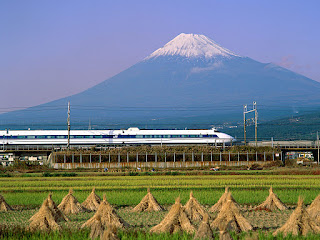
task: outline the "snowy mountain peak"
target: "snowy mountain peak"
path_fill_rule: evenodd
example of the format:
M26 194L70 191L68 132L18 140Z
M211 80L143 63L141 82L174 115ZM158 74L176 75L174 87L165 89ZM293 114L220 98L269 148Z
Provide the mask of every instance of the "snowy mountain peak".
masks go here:
M164 47L160 48L147 57L146 59L155 58L161 56L181 56L189 58L199 57L210 58L214 58L218 56L227 57L227 58L235 56L240 57L240 56L221 46L209 38L203 35L193 34L189 34L181 33L171 41L164 45Z

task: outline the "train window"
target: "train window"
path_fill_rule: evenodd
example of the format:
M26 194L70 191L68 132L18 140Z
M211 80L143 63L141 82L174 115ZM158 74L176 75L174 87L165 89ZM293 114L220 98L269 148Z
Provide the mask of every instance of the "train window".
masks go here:
M137 136L133 135L118 135L118 138L134 138Z
M28 139L35 139L37 137L35 136L27 136Z
M38 139L45 139L47 137L43 135L39 135L35 137Z
M57 137L56 135L56 138L61 139L65 138L65 136L58 135Z

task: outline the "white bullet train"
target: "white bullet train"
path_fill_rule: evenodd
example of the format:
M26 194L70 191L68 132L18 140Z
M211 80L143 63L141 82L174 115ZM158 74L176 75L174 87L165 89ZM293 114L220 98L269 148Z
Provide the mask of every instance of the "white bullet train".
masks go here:
M138 128L133 127L126 130L70 130L70 145L129 145L150 144L154 145L159 144L225 144L227 145L233 142L235 139L228 134L222 133L213 128L208 130L141 130ZM66 145L68 141L68 130L5 130L0 132L0 144L7 145Z

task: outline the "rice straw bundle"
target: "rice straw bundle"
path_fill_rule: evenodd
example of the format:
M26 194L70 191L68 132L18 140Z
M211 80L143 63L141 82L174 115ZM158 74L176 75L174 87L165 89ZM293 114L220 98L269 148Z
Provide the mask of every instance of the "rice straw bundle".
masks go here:
M164 232L173 233L182 231L186 231L188 233L192 233L196 232L194 227L191 223L183 207L180 202L180 198L177 198L174 205L173 205L168 213L164 219L157 225L152 228L151 228L150 232L153 233L160 233Z
M135 212L152 211L162 211L163 209L154 197L150 191L150 188L148 188L147 192L148 192L147 194L141 201L132 211Z
M281 201L278 197L273 191L272 187L270 187L269 192L269 196L267 198L263 203L259 205L255 208L256 210L261 209L270 209L271 211L278 210L286 210L287 208Z
M226 202L222 207L216 219L211 223L211 227L215 229L225 229L227 225L228 226L234 231L239 232L252 230L253 228L249 222L243 217L238 208L234 203L232 199L231 193L228 193Z
M310 206L307 207L307 210L310 216L314 218L319 219L320 217L320 195L318 195L313 201L310 205Z
M219 231L219 240L233 240L233 239L229 233L228 231Z
M198 229L195 235L194 239L205 239L209 240L214 239L213 233L210 227L209 220L209 216L205 216Z
M126 222L119 216L118 216L116 212L111 205L107 202L106 197L104 194L103 200L100 205L98 209L92 218L91 218L81 226L81 228L90 227L94 224L97 220L101 222L104 227L111 225L112 225L118 228L123 228L131 226Z
M51 210L52 214L54 217L56 222L63 221L69 221L69 220L58 208L55 203L52 199L52 195L50 192L46 200L44 200L43 205L47 205L50 210ZM34 215L30 218L30 222L31 221L35 218L38 218L37 214L40 212L40 211Z
M111 225L112 226L108 226L107 229L108 230L105 230L101 239L102 240L119 240L118 236L117 235L117 228L115 226Z
M298 205L289 218L285 224L273 233L275 237L278 233L282 232L284 236L285 236L290 233L293 235L306 235L309 233L319 234L320 232L320 227L315 221L315 219L310 216L304 205L303 200L300 196L298 200Z
M63 198L61 203L58 206L59 210L65 214L76 214L80 212L85 212L86 210L85 208L81 206L81 205L78 201L73 195L73 193L72 189L70 189L68 194Z
M102 223L100 218L99 216L95 218L90 227L91 229L89 237L92 239L95 239L99 237L100 238L102 238L105 228Z
M209 214L206 212L202 206L193 195L193 193L191 190L190 194L190 198L184 207L184 209L187 214L191 220L196 220L194 221L201 220L205 217L208 217L209 219Z
M7 203L2 195L0 195L0 211L9 211L13 210L9 204Z
M217 203L212 206L209 210L209 212L219 212L221 209L223 205L227 200L228 195L230 194L231 198L231 199L238 208L238 205L235 200L232 196L229 190L229 187L226 187L225 189L225 193L223 193L223 194L220 198Z
M94 187L91 193L87 198L82 204L83 207L90 211L96 211L98 208L100 204L101 200L99 196L95 193L95 189Z
M37 213L29 220L30 222L28 229L31 231L39 231L37 230L49 232L50 231L57 231L61 230L61 228L59 224L55 221L55 218L52 211L49 207L48 204L48 200L46 199Z

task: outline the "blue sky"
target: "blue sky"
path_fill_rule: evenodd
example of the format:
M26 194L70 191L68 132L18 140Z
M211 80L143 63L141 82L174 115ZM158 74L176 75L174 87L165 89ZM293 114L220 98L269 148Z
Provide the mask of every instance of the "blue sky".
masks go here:
M54 1L42 0L1 0L0 5L0 76L2 92L0 96L0 112L39 104L80 92L118 73L141 60L182 32L203 34L236 53L263 62L273 62L320 82L320 33L319 29L320 17L320 1L314 0L273 0L261 1L251 0L171 1L137 1L110 1L58 0Z

